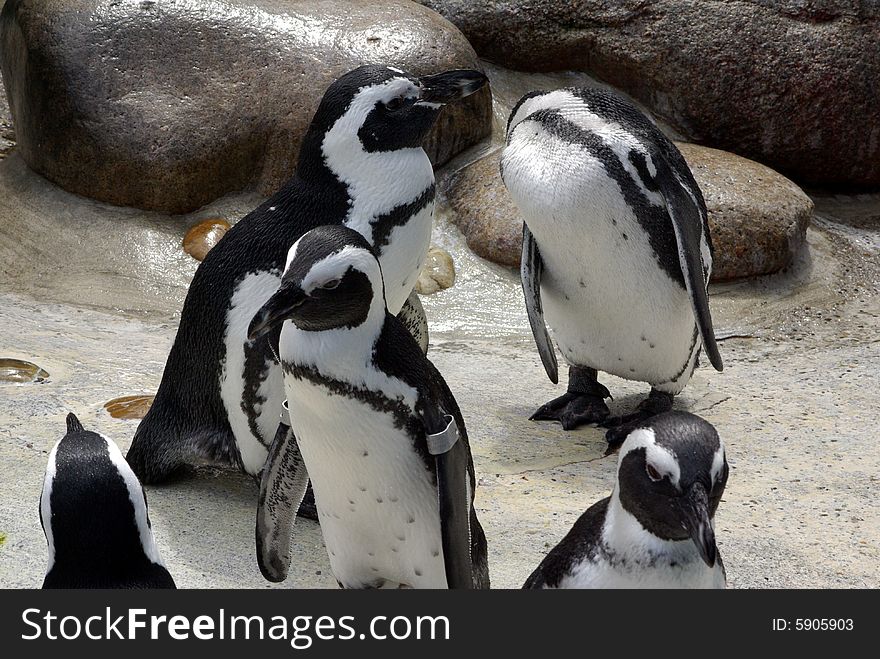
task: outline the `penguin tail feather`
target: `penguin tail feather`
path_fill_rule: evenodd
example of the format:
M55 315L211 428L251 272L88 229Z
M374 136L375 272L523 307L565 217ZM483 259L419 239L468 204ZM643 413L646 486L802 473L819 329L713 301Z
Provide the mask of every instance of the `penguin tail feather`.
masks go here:
M74 413L70 412L66 418L67 434L79 432L83 432L84 430L83 426Z

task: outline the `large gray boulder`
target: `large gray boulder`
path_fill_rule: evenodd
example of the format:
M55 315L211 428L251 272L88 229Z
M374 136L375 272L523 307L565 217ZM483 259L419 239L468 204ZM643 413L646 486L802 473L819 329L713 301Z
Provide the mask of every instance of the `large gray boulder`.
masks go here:
M335 77L365 62L389 63L418 74L479 66L475 53L459 30L434 12L408 0L159 0L7 0L0 16L0 62L14 120L20 154L30 167L70 191L114 204L185 213L230 192L248 189L268 195L292 173L301 138L325 89ZM445 110L426 146L437 165L489 134L491 127L491 95L487 89Z
M688 163L705 197L714 251L712 281L721 281L773 273L786 268L803 245L813 210L813 202L798 186L776 172L760 164L723 151L679 142L678 147ZM452 213L451 218L464 235L469 248L480 256L499 264L518 267L521 253L522 218L507 192L499 173L500 150L459 171L445 181L443 190Z
M856 0L746 0L719 2L692 0L582 0L578 2L536 2L532 0L420 0L460 26L480 55L509 68L538 71L574 69L588 71L634 96L675 125L688 139L727 150L762 162L806 184L880 187L880 2Z
M15 144L15 139L14 132L12 128L12 120L3 84L0 78L0 160L6 157Z

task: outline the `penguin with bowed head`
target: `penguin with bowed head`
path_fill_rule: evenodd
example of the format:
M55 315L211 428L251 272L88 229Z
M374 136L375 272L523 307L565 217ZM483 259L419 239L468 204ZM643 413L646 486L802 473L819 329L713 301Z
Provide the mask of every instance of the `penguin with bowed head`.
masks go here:
M289 442L289 424L280 424L284 397L282 372L273 354L278 332L250 342L247 336L248 322L278 287L289 247L310 229L322 225L343 225L360 233L375 249L384 270L388 308L418 330L423 349L427 349L427 332L423 312L413 289L426 257L431 233L435 191L434 170L421 144L444 105L473 93L483 86L487 78L478 71L460 70L418 77L388 66L365 65L343 75L328 87L303 139L295 174L278 192L233 226L208 254L195 273L182 310L179 327L154 402L136 432L127 459L143 483L162 482L181 467L204 459L236 465L255 477L262 470L272 441Z
M54 447L50 453L40 500L40 519L47 540L49 557L43 588L119 588L132 589L175 588L175 584L164 564L155 543L148 513L145 492L114 442L98 433L85 430L75 415L71 412L67 417L67 433Z
M525 583L524 588L725 588L726 574L715 540L714 516L724 491L729 473L724 446L714 427L705 420L689 413L675 411L661 414L630 433L620 448L616 484L610 497L597 502L581 516L567 535L547 556Z
M606 437L615 446L648 417L672 409L673 398L688 384L702 347L718 372L723 364L715 339L706 291L712 267L712 248L703 196L684 158L670 140L640 111L617 95L604 90L572 88L547 92L532 92L521 99L510 116L501 164L503 181L524 218L521 276L528 316L542 362L551 381L558 382L558 367L548 325L565 360L570 364L567 393L541 406L531 419L560 421L566 431L591 422L609 427ZM598 381L598 371L651 384L650 394L633 413L612 417L604 399L611 397L607 388Z
M279 349L293 430L314 489L317 510L333 574L344 588L489 588L486 540L473 506L475 479L467 433L459 408L443 378L400 322L387 308L383 284L383 271L371 245L358 233L344 227L321 227L308 232L291 248L279 289L254 316L248 335L255 338L282 326ZM258 561L265 578L276 582L287 578L294 519L307 485L300 469L289 470L290 457L273 446L262 479L256 531Z

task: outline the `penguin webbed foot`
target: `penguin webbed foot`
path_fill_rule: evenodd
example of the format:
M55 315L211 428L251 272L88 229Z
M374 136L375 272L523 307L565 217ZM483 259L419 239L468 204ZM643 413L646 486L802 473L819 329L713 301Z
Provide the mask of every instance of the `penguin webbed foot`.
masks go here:
M657 415L672 410L674 395L651 388L649 397L640 402L634 413L605 418L599 425L608 429L605 436L608 446L605 455L609 455L620 448L628 435L635 430L644 426L647 420Z
M572 430L583 425L600 422L606 418L610 412L608 407L601 395L579 393L570 391L544 404L531 416L529 420L546 420L559 421L565 431Z
M603 399L612 398L607 388L598 382L598 370L589 367L572 365L569 369L568 389L565 394L543 405L531 416L529 420L552 420L560 422L564 430L568 431L584 425L602 422L611 413Z

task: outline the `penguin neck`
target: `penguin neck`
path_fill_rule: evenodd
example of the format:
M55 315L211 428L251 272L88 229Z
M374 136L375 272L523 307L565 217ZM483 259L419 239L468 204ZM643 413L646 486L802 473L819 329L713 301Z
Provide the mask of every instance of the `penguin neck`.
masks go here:
M279 344L282 362L316 369L324 375L348 382L357 382L363 379L363 370L371 366L376 346L385 323L387 311L381 280L375 281L373 274L370 277L374 292L378 290L380 294L374 294L366 317L359 325L319 331L300 330L291 320L284 323Z
M654 565L658 559L680 562L701 561L698 550L691 540L665 540L649 532L639 520L622 505L616 484L608 505L602 532L602 542L606 551L615 558L630 563Z
M350 203L344 224L362 235L373 244L373 223L378 218L389 215L416 200L435 184L433 167L425 151L420 147L401 148L389 151L367 151L357 134L372 106L356 108L354 103L351 109L338 119L324 135L320 145L321 157L326 169L340 182L346 186Z

